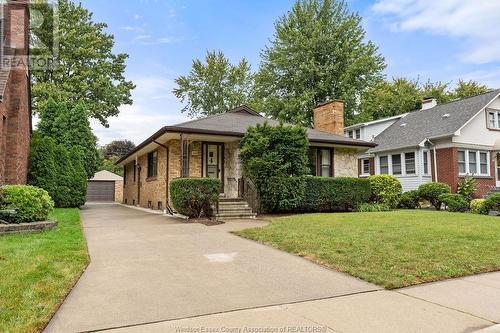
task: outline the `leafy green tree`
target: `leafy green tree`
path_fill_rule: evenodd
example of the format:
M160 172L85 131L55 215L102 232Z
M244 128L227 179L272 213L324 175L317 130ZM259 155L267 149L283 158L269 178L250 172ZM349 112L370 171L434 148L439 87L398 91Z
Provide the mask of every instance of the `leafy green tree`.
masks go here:
M403 78L396 78L391 81L381 81L369 89L362 99L361 106L362 112L355 118L355 122L379 119L389 117L419 109L421 107L422 97L418 81L415 81Z
M187 76L180 76L175 80L177 85L173 92L177 98L187 105L183 107L182 112L187 112L190 117L203 117L216 114L221 113L246 103L250 100L252 84L252 76L249 65L246 59L242 59L237 65L232 65L221 51L211 51L206 54L205 62L198 59L193 60L192 68L190 72Z
M111 156L110 158L106 159L103 158L101 164L99 168L99 170L105 170L114 173L118 175L123 176L124 172L123 167L114 164L119 160L119 157L115 156Z
M457 85L452 93L452 99L457 99L469 97L485 93L491 90L488 86L484 85L472 80L468 81L463 81L465 80L460 79Z
M126 155L130 152L136 147L134 143L132 141L128 140L115 140L105 146L102 153L104 159L109 159L112 157L118 157L120 158Z
M376 46L371 41L367 41L361 18L358 14L349 11L345 2L337 0L298 0L290 12L278 19L275 25L275 34L269 45L261 53L262 62L255 79L255 98L258 102L252 105L258 110L283 121L309 126L312 122L312 109L319 103L331 98L343 99L346 104L345 117L348 122L358 110L358 100L369 87L382 78L382 71L386 65Z
M450 83L432 82L429 80L422 86L421 90L422 98L435 98L438 104L447 102L452 99L449 92L449 87Z
M90 12L81 5L69 0L57 0L58 5L60 45L58 54L53 54L49 49L45 55L58 65L53 68L32 71L33 80L32 93L34 111L39 112L45 107L50 95L59 102L63 101L73 105L83 101L86 105L87 115L98 120L104 125L108 125L107 119L119 113L119 106L132 103L131 96L131 91L134 87L133 83L125 79L124 74L128 54L113 54L114 36L103 32L107 25L103 23L95 23ZM33 34L37 37L35 42L51 45L51 41L53 28L52 24L44 24Z
M92 177L98 169L100 163L100 159L97 147L97 139L92 132L88 118L88 114L83 103L78 103L72 108L68 108L65 103L56 103L53 99L49 98L45 107L41 112L41 117L38 129L41 135L53 138L57 144L64 145L67 149L80 148L84 155L84 164L88 179Z
M290 210L302 202L304 191L304 184L299 177L307 174L309 170L307 153L308 149L308 141L305 129L299 126L271 126L267 123L249 128L240 143L240 155L245 175L253 181L258 191L263 208L268 211Z

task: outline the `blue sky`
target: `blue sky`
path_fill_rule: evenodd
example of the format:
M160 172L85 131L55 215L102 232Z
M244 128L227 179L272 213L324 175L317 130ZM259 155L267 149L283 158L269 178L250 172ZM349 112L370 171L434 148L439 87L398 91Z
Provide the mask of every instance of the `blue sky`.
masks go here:
M126 76L138 86L133 93L134 102L133 106L123 106L118 117L110 119L110 128L106 129L94 122L93 127L101 145L116 139L129 139L138 144L162 126L188 119L180 111L181 105L171 92L175 85L174 80L177 76L188 73L193 58L203 58L207 50L220 49L235 63L244 56L250 61L254 70L258 68L260 51L273 35L275 20L290 9L294 0L173 0L82 0L82 4L94 13L94 20L108 23L107 31L115 36L116 52L124 52L130 54ZM496 88L500 88L500 36L497 31L500 1L482 0L349 0L348 7L362 16L368 39L377 44L388 65L386 72L388 77L401 76L447 82L455 82L460 78L477 80Z

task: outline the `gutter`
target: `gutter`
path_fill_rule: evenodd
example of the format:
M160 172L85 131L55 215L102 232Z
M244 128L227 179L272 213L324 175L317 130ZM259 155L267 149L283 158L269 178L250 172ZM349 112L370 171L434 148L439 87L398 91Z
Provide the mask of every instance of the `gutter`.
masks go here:
M114 165L118 165L128 158L136 153L140 150L145 147L149 144L155 142L159 137L168 132L174 133L187 134L206 134L238 137L240 138L244 136L244 133L239 132L223 131L211 130L197 129L187 128L175 126L165 126L159 130L139 145L132 151L128 154L119 159ZM337 144L342 145L367 147L371 148L376 147L376 143L366 142L361 141L359 142L354 142L339 140L331 139L333 140L323 139L309 139L309 142L322 143Z

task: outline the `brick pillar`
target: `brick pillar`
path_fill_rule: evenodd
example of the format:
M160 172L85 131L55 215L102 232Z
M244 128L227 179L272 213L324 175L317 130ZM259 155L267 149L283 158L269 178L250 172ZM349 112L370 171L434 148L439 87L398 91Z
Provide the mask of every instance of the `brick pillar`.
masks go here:
M27 59L29 43L29 10L27 5L27 1L8 1L4 8L4 26L6 46L10 48L12 53L16 59L14 62L15 66L11 67L5 90L3 94L2 106L5 108L6 118L6 125L2 134L5 141L5 158L4 183L9 184L25 184L27 180L30 129L30 103Z
M321 131L339 135L344 137L344 102L340 100L334 100L319 104L313 111L313 119L314 129Z

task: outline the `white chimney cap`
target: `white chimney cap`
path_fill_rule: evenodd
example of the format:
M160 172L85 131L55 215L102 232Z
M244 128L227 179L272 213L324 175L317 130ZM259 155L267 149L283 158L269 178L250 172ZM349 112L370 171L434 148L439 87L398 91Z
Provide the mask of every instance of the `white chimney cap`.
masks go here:
M435 107L437 104L437 100L434 98L427 98L422 101L422 105L421 110L426 110Z

